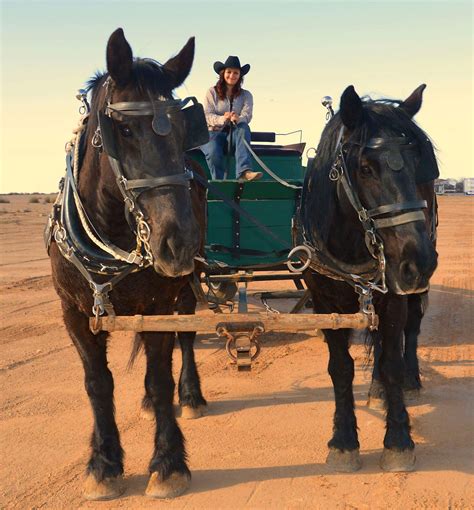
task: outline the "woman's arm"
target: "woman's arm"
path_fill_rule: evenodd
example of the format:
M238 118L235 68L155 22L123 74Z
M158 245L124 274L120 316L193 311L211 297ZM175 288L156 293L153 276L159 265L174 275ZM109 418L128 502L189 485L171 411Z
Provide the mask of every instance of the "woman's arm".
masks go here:
M226 119L224 115L217 114L217 97L213 88L210 88L207 93L204 100L203 105L205 115L208 126L213 126L220 127L224 125Z
M253 113L253 98L252 94L248 91L245 91L244 102L241 112L239 115L239 122L244 122L248 124L249 124L252 119Z

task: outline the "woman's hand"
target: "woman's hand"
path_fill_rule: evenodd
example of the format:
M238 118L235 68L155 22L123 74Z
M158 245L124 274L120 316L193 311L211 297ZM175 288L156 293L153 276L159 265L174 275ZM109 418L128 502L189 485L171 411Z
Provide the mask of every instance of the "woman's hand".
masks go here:
M231 118L233 114L233 112L226 112L225 111L224 116L225 121L231 120Z
M230 120L235 123L238 123L240 119L239 115L234 112L231 112L231 115Z

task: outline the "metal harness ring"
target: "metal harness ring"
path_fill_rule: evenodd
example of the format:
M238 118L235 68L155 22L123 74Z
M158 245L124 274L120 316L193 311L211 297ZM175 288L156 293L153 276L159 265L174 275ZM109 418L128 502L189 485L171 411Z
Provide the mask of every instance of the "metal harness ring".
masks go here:
M306 245L300 245L295 247L289 252L288 257L286 264L289 270L294 273L301 273L308 268L311 262L311 251ZM300 251L305 252L307 259L301 267L297 268L292 264L291 257L293 256Z

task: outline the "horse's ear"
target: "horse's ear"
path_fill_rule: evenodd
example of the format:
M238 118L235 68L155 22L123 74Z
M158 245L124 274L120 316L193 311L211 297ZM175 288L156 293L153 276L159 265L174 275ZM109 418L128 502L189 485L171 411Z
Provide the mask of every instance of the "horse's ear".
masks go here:
M401 103L399 107L405 111L412 118L420 109L422 105L422 100L423 92L426 87L426 84L422 84L412 92L412 93L406 100Z
M346 88L341 97L340 104L340 116L343 123L349 130L353 130L358 125L362 119L363 113L363 109L362 102L352 85L351 85Z
M164 64L163 69L169 80L170 89L173 89L181 85L188 76L192 66L194 58L195 46L195 38L191 37L177 55L169 60Z
M111 35L108 41L106 53L107 67L110 76L118 86L123 87L127 84L131 77L132 73L133 56L131 47L125 38L124 33L122 28L118 28Z

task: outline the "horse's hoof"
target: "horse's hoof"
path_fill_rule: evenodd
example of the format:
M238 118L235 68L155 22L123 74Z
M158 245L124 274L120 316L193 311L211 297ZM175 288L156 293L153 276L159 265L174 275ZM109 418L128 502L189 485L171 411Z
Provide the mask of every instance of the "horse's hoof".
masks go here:
M361 468L361 462L359 453L359 449L352 450L348 451L342 451L338 449L334 448L330 448L326 461L326 464L332 469L338 472L355 472Z
M409 449L401 451L400 450L384 448L380 462L380 466L384 471L391 472L409 472L414 471L416 458L414 449Z
M85 480L83 494L85 499L90 500L109 500L117 498L125 492L125 484L121 475L113 478L106 478L100 482L97 482L93 474L89 474Z
M186 419L196 419L201 417L205 415L206 413L207 406L201 405L196 408L194 408L188 405L183 405L185 406L181 406L181 418Z
M368 398L367 405L370 409L377 410L385 410L386 408L386 402L384 398L380 398L373 396L369 395Z
M145 493L148 497L160 499L164 499L177 497L183 494L190 486L190 477L188 474L178 473L177 472L173 473L164 481L160 480L159 474L157 472L153 472L150 477Z
M140 410L140 418L141 418L148 421L154 421L155 419L155 414L153 409L151 408L145 407L141 407Z

